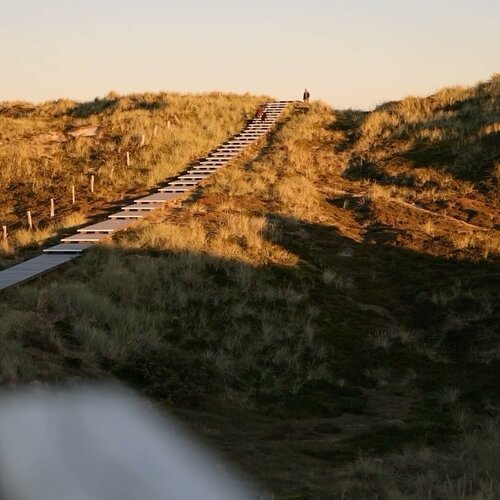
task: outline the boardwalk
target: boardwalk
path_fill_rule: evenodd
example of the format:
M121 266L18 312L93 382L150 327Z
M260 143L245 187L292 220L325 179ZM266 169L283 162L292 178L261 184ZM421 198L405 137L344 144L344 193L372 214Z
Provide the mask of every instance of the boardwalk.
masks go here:
M252 120L242 132L237 134L207 156L188 168L186 172L152 194L136 199L131 205L123 206L119 211L108 216L107 220L94 223L80 229L74 234L61 239L60 243L44 250L43 254L34 258L0 272L0 290L25 282L54 269L76 258L83 252L92 246L110 237L113 233L125 229L135 222L145 217L157 208L193 189L219 169L223 167L250 146L268 133L288 104L284 101L266 103L265 108L267 118L263 121L259 118Z

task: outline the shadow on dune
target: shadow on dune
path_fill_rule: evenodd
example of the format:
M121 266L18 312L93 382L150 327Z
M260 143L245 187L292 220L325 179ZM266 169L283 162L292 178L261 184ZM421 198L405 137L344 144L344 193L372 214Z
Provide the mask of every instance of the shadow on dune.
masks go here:
M500 362L494 356L486 365L476 355L498 343L498 313L492 308L499 279L494 261L471 262L442 259L383 244L360 243L341 235L336 227L269 214L266 237L300 258L297 266L255 265L202 252L100 247L88 251L81 260L31 285L4 293L2 382L58 381L85 378L117 378L175 410L198 430L210 428L212 440L261 480L277 490L295 491L304 487L299 471L307 467L329 468L355 460L359 453L381 454L400 450L410 444L436 445L450 440L457 432L450 422L449 408L439 404L436 395L442 386L459 387L461 400L478 416L489 415L500 401ZM356 432L330 440L350 420L358 422ZM380 422L397 418L399 423L380 427ZM261 467L267 457L273 457L273 467ZM239 444L252 441L252 454ZM374 344L374 339L389 339L382 347ZM411 385L404 385L407 374L411 374Z

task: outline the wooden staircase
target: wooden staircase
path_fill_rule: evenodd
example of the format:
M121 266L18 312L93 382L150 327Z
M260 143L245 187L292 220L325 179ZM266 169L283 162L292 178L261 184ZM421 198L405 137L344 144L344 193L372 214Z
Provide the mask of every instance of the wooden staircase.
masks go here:
M287 107L288 101L268 102L264 107L266 114L265 119L257 118L250 121L245 129L231 138L207 156L188 168L186 172L152 194L134 200L132 204L124 206L118 211L108 216L106 220L80 228L75 234L62 238L59 244L45 249L42 255L6 269L0 272L0 290L25 282L54 269L78 257L83 252L92 246L108 238L116 232L125 229L138 220L144 218L154 210L192 190L215 172L241 154L244 150L267 134L273 127L276 121Z

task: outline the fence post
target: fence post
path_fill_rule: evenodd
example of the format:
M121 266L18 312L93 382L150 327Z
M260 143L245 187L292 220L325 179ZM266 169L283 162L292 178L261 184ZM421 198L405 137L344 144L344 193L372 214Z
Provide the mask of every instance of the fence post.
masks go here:
M141 138L140 147L143 147L145 145L145 141L146 139L145 134L142 134Z
M167 122L167 128L170 129L171 127L171 123L169 119Z
M7 226L5 225L2 226L3 240L6 241L7 241Z
M154 138L156 138L158 131L158 127L157 124L154 128L153 135Z
M127 166L130 166L130 154L128 151L126 154Z
M27 211L27 216L29 228L31 230L33 229L32 218L31 211Z
M91 193L94 193L94 175L91 175L90 180L90 189Z
M55 215L55 207L54 200L55 199L51 198L50 203L50 216L52 219Z

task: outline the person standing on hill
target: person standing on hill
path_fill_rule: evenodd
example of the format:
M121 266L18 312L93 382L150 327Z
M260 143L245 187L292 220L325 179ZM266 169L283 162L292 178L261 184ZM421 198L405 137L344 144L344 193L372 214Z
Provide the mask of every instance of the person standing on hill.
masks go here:
M261 121L264 122L266 120L267 116L267 111L265 110L264 109L261 115Z
M304 89L303 97L303 101L307 103L308 101L309 103L310 95L310 94L307 88Z

